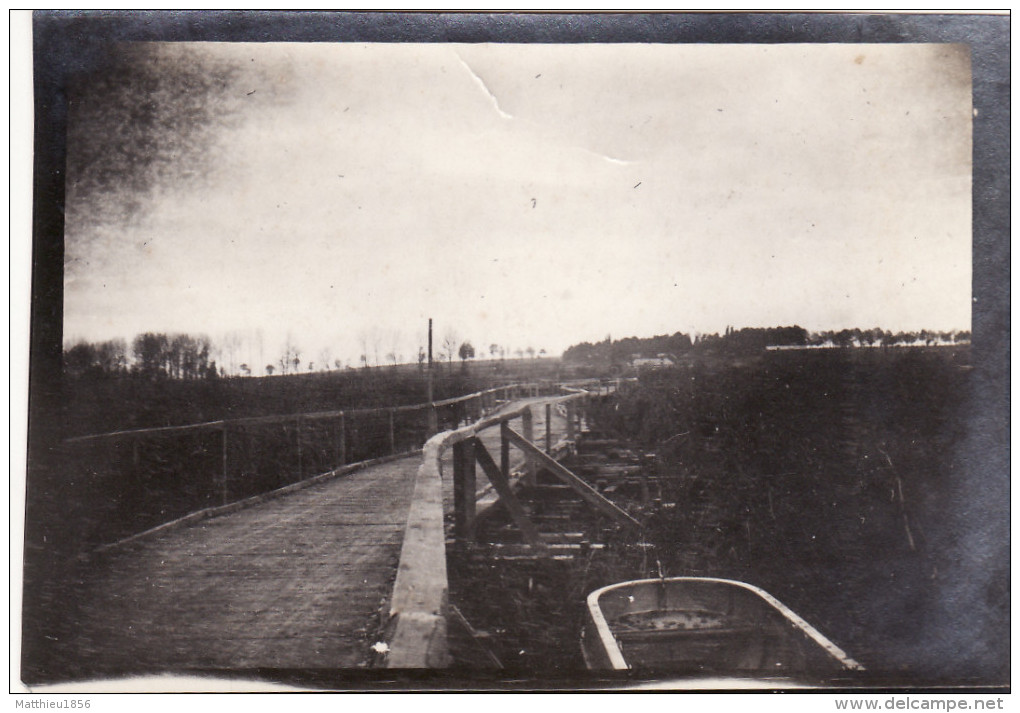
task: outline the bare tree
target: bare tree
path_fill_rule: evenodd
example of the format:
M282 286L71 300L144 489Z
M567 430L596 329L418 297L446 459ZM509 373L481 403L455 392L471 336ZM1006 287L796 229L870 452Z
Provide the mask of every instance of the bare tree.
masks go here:
M457 352L457 348L459 339L457 333L453 330L448 330L443 337L441 358L444 357L448 360L448 373L452 373L452 361L453 357Z
M293 343L292 335L288 333L285 344L284 353L280 360L283 373L287 374L293 366L293 372L297 373L301 362L300 358L301 352L297 345Z
M369 350L369 346L371 341L370 332L365 329L358 332L358 340L360 347L360 361L366 370L369 366L368 360Z
M231 331L222 336L222 348L227 360L226 368L228 373L235 374L237 370L236 356L240 349L242 340L239 332Z
M322 366L322 370L329 371L332 358L330 349L328 347L321 349L319 356L319 362Z
M255 337L257 345L258 351L258 357L259 363L264 362L264 339L263 332L260 328L255 331Z
M383 335L376 329L372 329L372 343L374 359L374 365L378 367L381 365L380 356L380 349L383 342Z
M398 356L400 351L401 333L399 329L391 329L388 333L388 341L390 349L386 356L393 366L395 368L398 362Z

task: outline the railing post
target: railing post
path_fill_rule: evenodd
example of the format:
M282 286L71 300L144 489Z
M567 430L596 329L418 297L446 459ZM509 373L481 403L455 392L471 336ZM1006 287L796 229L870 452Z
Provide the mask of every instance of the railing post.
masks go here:
M509 437L509 423L503 420L500 425L501 436L500 447L500 470L504 478L509 481L510 474Z
M530 406L525 408L521 415L523 436L530 442L534 441L533 415ZM529 455L525 454L526 460L524 482L527 487L534 487L536 479L534 459Z
M396 454L395 428L395 414L394 409L390 408L388 413L389 421L389 441L391 454Z
M577 401L571 400L566 403L566 435L568 441L575 441L575 421L577 409L575 405Z
M225 422L222 427L222 464L221 487L221 501L224 506L228 501L228 443L227 426Z
M338 465L341 467L345 465L347 461L346 452L346 433L345 414L341 411L339 418L338 451Z
M471 438L454 444L453 449L455 536L461 540L470 541L473 537L473 528L475 516L476 498L476 476L474 442Z
M438 416L436 408L434 404L430 403L427 408L427 438L430 438L438 433Z
M552 452L552 433L551 429L552 413L552 407L551 403L545 403L545 437L546 453L551 454Z
M296 420L296 436L297 452L298 474L298 481L303 480L303 463L302 440L302 423L303 419L300 415Z

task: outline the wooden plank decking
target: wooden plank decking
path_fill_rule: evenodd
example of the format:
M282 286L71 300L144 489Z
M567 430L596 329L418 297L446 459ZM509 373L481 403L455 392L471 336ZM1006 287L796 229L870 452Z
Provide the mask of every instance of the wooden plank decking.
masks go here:
M187 670L304 669L358 668L368 664L378 628L380 610L390 594L420 458L412 456L372 467L242 510L163 532L98 558L81 591L75 632L66 652L79 669L95 675Z

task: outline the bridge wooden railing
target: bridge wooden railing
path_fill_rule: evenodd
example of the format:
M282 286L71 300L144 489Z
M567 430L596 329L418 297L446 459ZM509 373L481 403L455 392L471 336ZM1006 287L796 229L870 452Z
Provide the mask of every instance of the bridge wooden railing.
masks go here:
M557 391L556 383L510 384L435 402L391 407L336 410L276 416L231 419L186 425L128 430L71 438L63 442L68 518L73 520L84 550L112 543L197 511L218 507L292 485L355 463L419 450L429 436L430 422L445 430L483 417L512 399Z
M625 527L641 528L641 524L559 463L551 454L550 417L552 407L563 407L567 425L566 440L573 441L577 433L579 409L593 394L582 384L557 385L566 395L550 397L542 404L546 409L546 451L534 444L532 408L537 407L536 403L527 403L492 414L462 428L441 433L428 440L423 449L423 460L416 477L413 503L408 518L389 613L387 666L391 668L435 668L449 664L446 633L448 585L446 568L442 460L447 451L452 450L454 501L454 531L458 538L471 539L475 523L476 483L476 465L480 465L528 543L540 553L546 550L540 534L528 519L511 486L510 447L515 446L527 455L523 478L533 483L537 466L541 466L575 490L584 500ZM495 427L500 428L500 454L498 464L479 437L482 432ZM520 418L522 434L511 427L510 422Z

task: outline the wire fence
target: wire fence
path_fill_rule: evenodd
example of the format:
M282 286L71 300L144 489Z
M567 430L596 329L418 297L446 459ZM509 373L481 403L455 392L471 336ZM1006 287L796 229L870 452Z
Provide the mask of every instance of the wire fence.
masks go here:
M69 504L65 512L84 551L108 544L199 510L229 504L353 464L419 450L432 432L450 430L483 417L515 399L561 393L565 385L549 382L513 384L429 404L228 420L182 426L124 431L68 439L62 443L66 477L63 499Z

